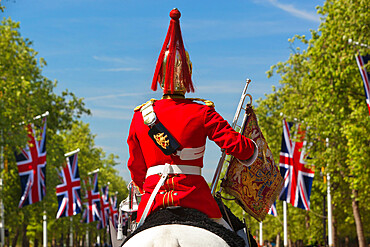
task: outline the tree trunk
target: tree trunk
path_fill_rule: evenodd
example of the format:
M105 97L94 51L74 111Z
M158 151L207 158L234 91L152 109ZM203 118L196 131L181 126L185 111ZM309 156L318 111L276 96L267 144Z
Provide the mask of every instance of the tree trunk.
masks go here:
M64 245L64 238L63 233L61 233L60 242L60 246L63 247Z
M349 246L350 241L349 240L349 236L346 236L345 238L345 242L344 247L349 247L350 245Z
M19 235L19 231L20 231L19 227L17 227L14 237L12 241L12 246L16 246L18 239Z
M276 237L276 247L280 247L280 233L279 231Z
M358 195L358 191L353 189L352 192L352 206L356 229L358 240L359 247L365 247L366 245L364 235L363 226L360 214L359 206L359 202L357 200Z
M333 247L338 246L339 246L338 236L337 231L337 224L336 217L333 216L332 219L332 229L333 243Z
M22 238L22 247L29 247L29 241L27 237L27 223L26 225L24 221L23 225Z
M310 220L309 211L306 211L305 220L305 225L307 231L310 227Z

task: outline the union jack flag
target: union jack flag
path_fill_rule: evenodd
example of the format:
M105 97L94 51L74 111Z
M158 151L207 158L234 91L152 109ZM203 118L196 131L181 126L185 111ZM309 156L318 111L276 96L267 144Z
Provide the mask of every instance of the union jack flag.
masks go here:
M57 185L56 190L57 197L59 206L56 217L57 218L75 215L81 212L82 207L81 196L81 187L79 171L78 166L78 153L76 153L66 158L67 162L59 174L62 184Z
M305 167L307 157L306 156L304 150L306 143L303 139L304 139L305 132L300 129L299 125L297 126L298 134L300 138L299 142L292 142L290 130L293 124L289 122L288 124L284 118L283 123L283 131L280 158L280 172L284 180L284 186L279 197L280 200L286 201L296 207L309 210L310 202L310 196L313 178L314 176L314 170Z
M276 217L277 216L276 201L271 205L271 209L270 207L268 214L272 215Z
M370 58L370 55L362 56L359 53L356 57L356 60L362 77L364 85L366 100L369 112L370 115L370 80L369 82L370 77L370 73L366 71L365 65L369 62Z
M109 222L109 217L110 213L109 208L110 208L109 201L109 194L108 196L109 188L107 184L106 186L105 186L101 188L102 192L101 196L100 197L100 203L101 207L100 216L100 220L97 226L98 229L101 229L107 227Z
M109 211L110 209L110 214L109 214L111 222L112 222L114 227L117 229L118 225L118 216L117 201L117 197L116 195L112 197L110 197L110 204Z
M19 208L38 202L42 200L46 193L46 123L46 116L42 121L43 123L40 134L39 138L37 138L34 128L34 124L30 124L27 126L28 136L28 143L25 148L21 149L21 152L15 154L16 158L16 162L20 178L22 195L19 204Z
M86 189L86 192L83 203L85 207L82 218L82 222L87 223L89 223L95 221L100 220L100 195L98 185L98 173L93 174L93 181L91 184L91 178L89 177L88 183L85 179L84 181Z

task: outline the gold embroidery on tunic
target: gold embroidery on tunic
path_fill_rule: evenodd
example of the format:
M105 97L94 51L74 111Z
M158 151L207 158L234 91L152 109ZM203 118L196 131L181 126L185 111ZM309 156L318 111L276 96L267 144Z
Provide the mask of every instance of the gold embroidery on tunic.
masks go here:
M154 136L154 137L156 141L162 148L166 149L169 144L169 140L167 139L167 135L164 135L164 133L159 133L155 135Z

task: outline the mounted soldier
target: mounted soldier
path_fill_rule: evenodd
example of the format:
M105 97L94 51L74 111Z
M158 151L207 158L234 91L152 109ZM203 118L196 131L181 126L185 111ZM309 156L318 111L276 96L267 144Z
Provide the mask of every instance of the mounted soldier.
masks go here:
M232 126L217 113L212 102L208 100L189 98L184 97L186 93L194 92L194 86L191 79L192 67L189 56L184 47L179 23L180 13L176 8L170 12L171 22L157 62L151 88L155 92L159 84L164 93L160 100L153 99L135 108L127 140L130 156L127 164L131 174L132 181L129 186L130 196L120 204L120 210L131 213L135 211L136 225L129 227L133 233L126 238L122 246L238 246L252 246L256 244L242 222L222 203L220 191L216 202L215 191L226 154L231 155L230 163L225 177L221 185L227 193L234 196L236 201L241 207L258 221L262 221L281 188L282 179L259 127L250 102L245 109L243 103L246 96L246 92L249 80L243 92ZM223 151L210 189L202 175L203 161L207 138L216 143ZM234 130L242 108L246 111L240 134ZM137 209L136 194L141 194L141 199ZM116 234L111 230L114 240ZM119 225L118 234L122 230Z
M256 158L257 151L256 144L251 140L236 132L215 110L212 102L204 100L199 103L194 99L185 98L185 92L195 92L191 77L192 66L188 54L184 48L179 22L180 12L174 8L170 13L171 20L168 32L157 62L151 89L156 91L158 83L163 90L163 97L159 100L152 100L136 108L131 124L128 138L129 154L128 167L131 172L131 178L143 194L139 206L137 218L140 226L148 215L157 210L169 207L183 207L196 209L225 226L229 227L223 219L219 208L211 193L208 185L201 175L201 170L203 166L203 159L207 137L216 143L219 147L240 160L247 165L252 163Z

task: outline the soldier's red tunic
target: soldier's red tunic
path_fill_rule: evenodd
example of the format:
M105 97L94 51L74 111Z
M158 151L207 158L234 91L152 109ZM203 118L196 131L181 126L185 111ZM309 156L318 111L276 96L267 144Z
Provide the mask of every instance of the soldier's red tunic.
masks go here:
M233 130L226 120L225 120L215 111L214 107L208 106L194 102L188 99L162 99L155 102L153 106L158 119L167 129L180 144L180 148L197 148L205 145L207 137L216 143L220 148L225 149L227 154L230 154L241 160L245 160L251 157L254 151L254 145L252 141ZM181 160L179 156L171 155L167 156L158 148L148 134L149 127L144 124L142 115L140 111L135 111L131 124L127 142L129 146L129 154L128 167L131 172L131 178L140 189L145 192L142 197L139 207L137 220L139 221L152 191L158 182L160 177L159 175L152 175L146 178L147 168L158 165L163 165L167 163L179 165L189 165L203 167L203 157L195 160ZM206 214L211 218L221 218L221 213L214 199L211 194L210 188L203 177L199 175L195 175L175 174L168 177L165 183L160 189L148 214L156 210L170 206L179 206L196 209Z

